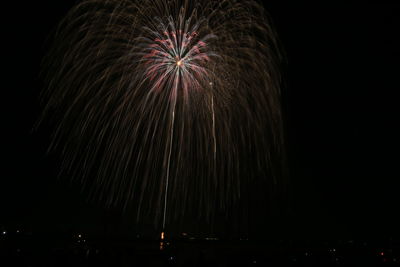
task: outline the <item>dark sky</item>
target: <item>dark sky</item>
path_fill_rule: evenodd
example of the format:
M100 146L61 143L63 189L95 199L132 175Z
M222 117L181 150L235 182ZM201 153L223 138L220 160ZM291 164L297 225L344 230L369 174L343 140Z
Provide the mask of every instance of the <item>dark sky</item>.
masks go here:
M267 1L265 6L272 17L287 55L288 64L285 70L286 83L283 94L291 186L291 210L281 229L293 236L314 237L335 237L339 236L382 237L400 234L399 204L400 204L399 184L398 107L399 47L400 5L388 4L361 4L277 5L275 1ZM37 1L27 4L13 4L3 10L10 15L3 23L2 44L2 127L0 201L0 226L50 229L56 225L60 228L86 227L118 215L112 211L104 212L97 204L87 204L77 188L56 179L58 161L55 155L45 156L47 139L45 134L30 132L39 112L38 95L42 85L39 77L40 61L46 50L45 39L75 1Z

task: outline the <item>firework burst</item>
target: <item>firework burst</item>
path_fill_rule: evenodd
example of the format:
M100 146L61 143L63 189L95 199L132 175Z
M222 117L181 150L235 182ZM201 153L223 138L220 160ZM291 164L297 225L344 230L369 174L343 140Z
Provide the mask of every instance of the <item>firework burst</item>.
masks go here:
M280 99L279 51L274 34L261 6L251 0L211 0L207 1L189 0L83 0L69 12L56 31L54 45L45 60L47 88L42 95L46 103L42 119L51 117L55 123L51 148L61 152L64 160L62 171L81 179L84 187L89 189L93 196L105 200L108 205L122 205L130 211L135 211L139 219L143 216L150 216L158 223L175 219L194 209L199 216L212 217L217 210L230 210L255 180L264 180L266 194L276 190L281 183L280 175L283 164L282 148L283 144Z

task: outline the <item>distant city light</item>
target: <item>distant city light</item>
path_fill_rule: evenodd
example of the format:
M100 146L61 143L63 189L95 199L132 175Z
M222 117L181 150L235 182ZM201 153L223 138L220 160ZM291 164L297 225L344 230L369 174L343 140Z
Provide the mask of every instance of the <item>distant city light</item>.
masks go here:
M3 231L2 234L5 235L8 233L5 231Z

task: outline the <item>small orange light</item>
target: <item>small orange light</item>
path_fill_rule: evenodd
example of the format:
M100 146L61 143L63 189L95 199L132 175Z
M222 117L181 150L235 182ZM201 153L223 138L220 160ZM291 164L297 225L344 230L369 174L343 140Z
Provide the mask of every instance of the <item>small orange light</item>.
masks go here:
M164 232L161 232L161 240L164 240Z

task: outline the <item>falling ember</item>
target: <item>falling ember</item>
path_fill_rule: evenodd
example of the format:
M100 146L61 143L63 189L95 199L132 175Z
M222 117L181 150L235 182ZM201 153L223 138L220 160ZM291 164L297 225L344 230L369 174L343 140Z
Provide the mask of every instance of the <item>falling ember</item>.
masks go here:
M50 150L60 152L63 159L61 173L82 180L82 185L93 198L103 200L107 206L117 206L136 215L137 220L152 220L162 232L161 241L170 223L186 216L209 219L218 214L243 214L234 207L248 208L250 199L260 199L280 191L283 185L284 149L280 95L280 48L263 8L254 0L81 0L68 14L57 29L54 45L45 60L45 81L47 85L43 97L46 104L39 124L44 120L55 122ZM255 187L263 197L247 196Z

